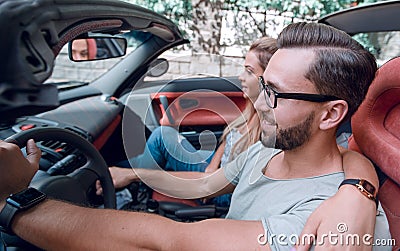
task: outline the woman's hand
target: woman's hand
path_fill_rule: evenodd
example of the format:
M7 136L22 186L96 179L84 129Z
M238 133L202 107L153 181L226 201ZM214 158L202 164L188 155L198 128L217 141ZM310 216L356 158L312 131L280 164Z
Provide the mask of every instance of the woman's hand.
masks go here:
M137 175L136 174L133 169L129 168L122 168L114 166L109 168L110 173L113 181L114 187L117 189L122 188L127 186L134 181L138 179ZM96 192L97 196L102 194L102 189L100 181L96 181Z

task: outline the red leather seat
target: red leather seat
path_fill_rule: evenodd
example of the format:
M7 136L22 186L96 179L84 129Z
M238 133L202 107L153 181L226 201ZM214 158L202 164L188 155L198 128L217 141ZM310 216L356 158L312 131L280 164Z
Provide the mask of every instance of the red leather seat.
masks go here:
M383 184L379 190L379 199L384 209L389 221L390 231L392 236L396 241L396 245L392 250L399 250L400 246L400 56L389 61L379 68L375 79L369 89L366 98L352 118L351 125L352 125L353 135L349 143L349 148L361 152L371 160L387 177Z
M153 191L152 198L153 199L159 202L167 201L170 202L175 202L190 206L195 207L200 205L194 200L188 200L175 198L167 196L156 191Z

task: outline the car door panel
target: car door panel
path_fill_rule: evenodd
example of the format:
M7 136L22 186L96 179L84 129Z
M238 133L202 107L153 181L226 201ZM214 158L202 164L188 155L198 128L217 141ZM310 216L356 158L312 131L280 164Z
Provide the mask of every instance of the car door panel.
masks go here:
M240 83L237 77L222 78L216 77L207 77L203 78L191 78L171 80L167 80L145 81L138 83L129 95L123 99L125 104L141 117L147 128L151 130L161 125L176 127L195 147L199 147L199 136L205 132L211 132L217 139L220 137L225 126L236 118L244 108L246 101L240 88ZM215 146L214 139L209 142L207 137L201 141L203 148L210 144L210 147Z
M245 106L245 100L240 92L217 92L198 91L194 92L186 93L177 92L179 93L164 92L151 94L151 98L155 104L155 111L160 119L160 125L167 126L201 126L208 125L210 126L219 125L223 126L233 121L237 117L238 117ZM167 101L166 103L163 99Z

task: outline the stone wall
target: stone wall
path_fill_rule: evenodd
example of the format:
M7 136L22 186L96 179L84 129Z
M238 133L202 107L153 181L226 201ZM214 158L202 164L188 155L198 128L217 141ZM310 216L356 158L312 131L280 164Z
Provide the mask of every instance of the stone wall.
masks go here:
M169 63L169 71L158 79L170 79L190 77L208 76L223 77L233 76L237 76L243 68L244 57L225 56L204 54L198 54L194 55L180 52L167 52L160 56L161 57L167 59Z

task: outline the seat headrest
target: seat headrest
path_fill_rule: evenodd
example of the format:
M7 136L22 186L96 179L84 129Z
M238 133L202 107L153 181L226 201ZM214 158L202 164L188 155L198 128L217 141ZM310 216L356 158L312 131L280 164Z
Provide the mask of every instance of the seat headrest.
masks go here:
M375 78L368 91L366 98L352 118L352 127L354 139L362 153L368 157L381 168L381 170L398 184L400 184L400 90L400 56L389 61L379 68Z

